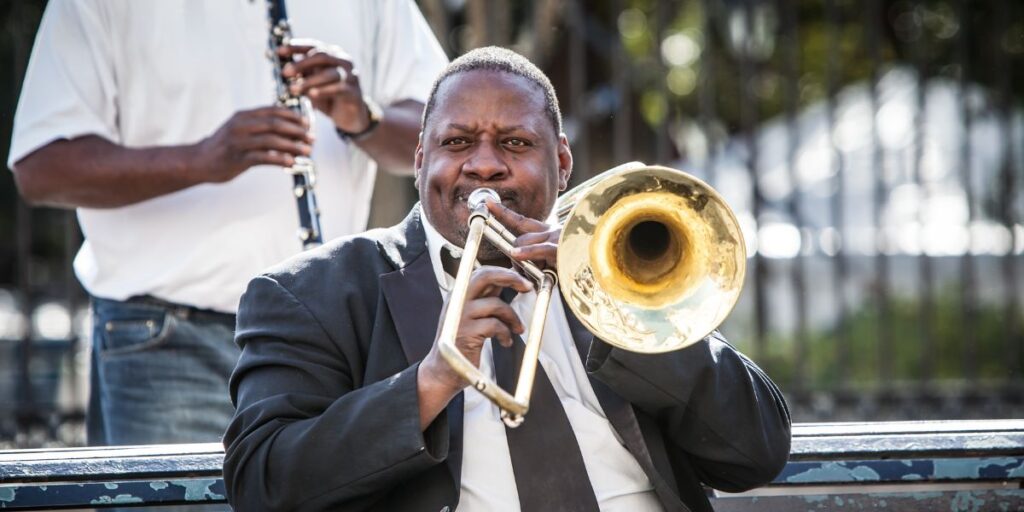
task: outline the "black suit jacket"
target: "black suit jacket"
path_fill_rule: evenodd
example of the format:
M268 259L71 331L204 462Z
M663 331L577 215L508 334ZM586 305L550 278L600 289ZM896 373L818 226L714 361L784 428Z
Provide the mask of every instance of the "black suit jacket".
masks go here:
M226 452L224 476L230 501L239 510L343 510L422 511L454 510L459 500L462 436L462 394L424 432L420 432L416 382L418 363L432 346L442 306L417 206L400 225L339 240L300 255L253 279L240 303L236 339L243 352L230 384L237 412L224 437ZM790 419L783 397L769 377L716 333L688 348L666 354L646 355L622 351L594 338L569 314L571 327L597 395L608 418L651 481L665 510L711 510L701 483L727 491L740 491L768 482L785 466L790 444Z

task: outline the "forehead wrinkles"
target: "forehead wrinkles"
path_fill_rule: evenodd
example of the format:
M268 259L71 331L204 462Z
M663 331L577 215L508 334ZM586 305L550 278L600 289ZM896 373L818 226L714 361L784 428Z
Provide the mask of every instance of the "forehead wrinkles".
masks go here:
M428 120L427 131L446 129L453 123L480 128L481 123L503 127L519 125L541 134L541 125L550 125L544 91L540 86L523 77L502 71L482 70L471 70L448 77L437 89L435 107ZM553 133L555 127L549 126Z

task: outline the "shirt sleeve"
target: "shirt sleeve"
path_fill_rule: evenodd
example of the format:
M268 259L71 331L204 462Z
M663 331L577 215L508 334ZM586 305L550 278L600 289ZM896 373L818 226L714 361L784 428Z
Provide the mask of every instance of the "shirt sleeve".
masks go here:
M385 0L378 3L379 14L377 32L375 36L377 64L375 68L375 90L371 92L376 102L386 105L409 99L425 103L434 80L447 63L447 57L416 4L411 0Z
M104 11L92 0L51 0L44 13L31 55L15 117L8 167L44 145L59 139L68 139L89 134L99 135L119 144L120 138L117 127L117 102L110 27Z

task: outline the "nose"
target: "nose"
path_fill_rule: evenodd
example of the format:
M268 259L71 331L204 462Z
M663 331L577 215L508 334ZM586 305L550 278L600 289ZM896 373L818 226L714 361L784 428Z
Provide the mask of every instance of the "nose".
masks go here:
M494 143L487 141L474 145L470 154L463 164L462 168L462 172L467 175L482 181L490 181L504 179L509 174L509 168L499 148L495 147Z

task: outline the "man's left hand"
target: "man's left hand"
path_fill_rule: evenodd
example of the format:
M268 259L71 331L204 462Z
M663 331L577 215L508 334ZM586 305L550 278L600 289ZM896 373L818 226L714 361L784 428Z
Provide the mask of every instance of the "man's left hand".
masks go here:
M293 39L290 45L279 47L278 52L279 56L285 59L292 58L293 62L286 64L281 72L283 76L293 82L290 86L292 94L308 96L314 107L330 117L338 129L351 133L360 133L369 126L370 116L367 105L363 98L357 71L351 57L340 48L306 39Z
M561 226L552 227L545 223L520 214L499 203L487 201L487 206L492 215L503 225L517 237L514 243L511 257L517 261L529 260L543 269L557 270L557 249L561 231Z

